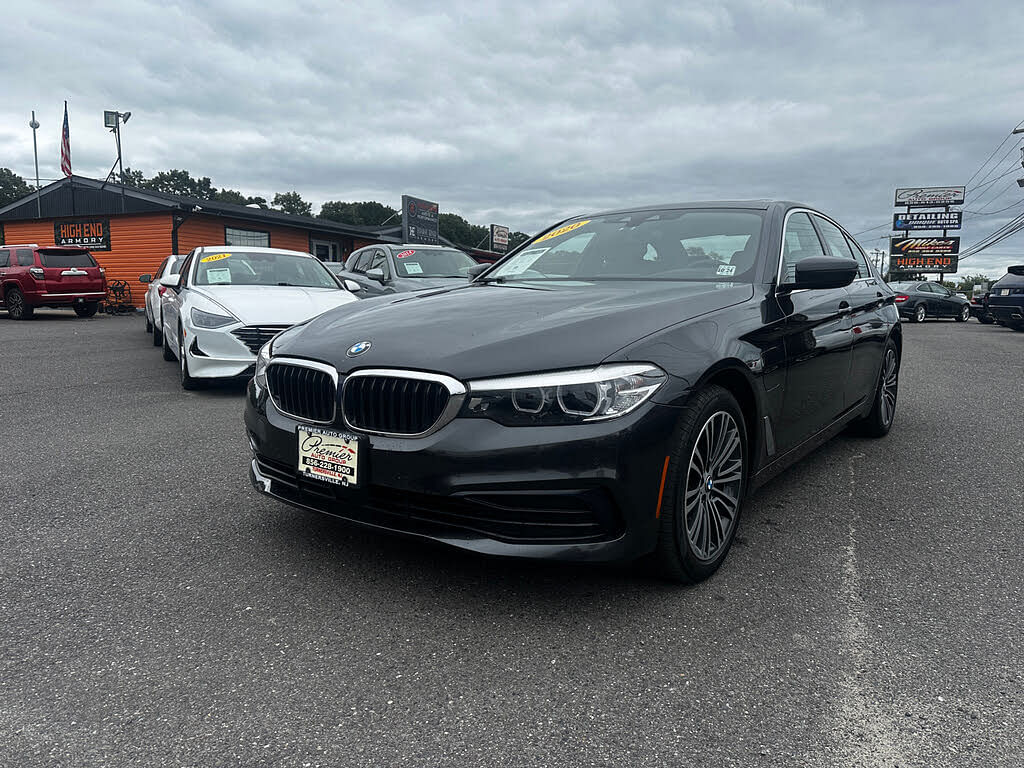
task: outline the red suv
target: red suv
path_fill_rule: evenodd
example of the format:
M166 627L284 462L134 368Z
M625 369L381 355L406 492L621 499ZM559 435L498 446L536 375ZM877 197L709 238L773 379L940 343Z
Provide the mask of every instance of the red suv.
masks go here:
M11 319L22 320L31 318L36 307L71 308L81 317L92 317L97 311L99 302L104 299L107 287L104 271L96 262L88 250L82 248L27 245L0 245L0 306L5 307Z

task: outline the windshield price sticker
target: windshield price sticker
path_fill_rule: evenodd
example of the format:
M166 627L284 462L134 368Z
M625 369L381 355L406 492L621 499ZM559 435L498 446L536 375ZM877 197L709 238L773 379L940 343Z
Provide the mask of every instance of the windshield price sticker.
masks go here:
M416 262L409 262L404 264L405 270L408 275L418 275L423 273L423 270L420 264Z
M224 284L231 283L231 273L229 269L225 268L220 268L216 269L208 269L206 273L206 279L209 284Z
M561 236L582 227L590 222L590 220L583 220L556 229L536 239L534 242L540 242L557 237Z
M310 427L299 427L297 431L298 443L298 472L307 477L336 485L351 487L358 486L360 479L358 468L359 450L359 442L356 436Z
M215 254L201 258L201 263L205 263L212 262L228 258L232 255L229 253L222 253L220 254Z

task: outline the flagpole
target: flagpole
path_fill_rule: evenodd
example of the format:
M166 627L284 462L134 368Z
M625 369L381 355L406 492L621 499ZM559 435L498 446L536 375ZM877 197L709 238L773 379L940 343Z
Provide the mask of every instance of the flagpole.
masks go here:
M29 124L33 132L33 143L35 166L36 190L37 212L37 218L41 218L40 186L37 143L36 132L40 125L36 120L34 111L33 109L31 120Z

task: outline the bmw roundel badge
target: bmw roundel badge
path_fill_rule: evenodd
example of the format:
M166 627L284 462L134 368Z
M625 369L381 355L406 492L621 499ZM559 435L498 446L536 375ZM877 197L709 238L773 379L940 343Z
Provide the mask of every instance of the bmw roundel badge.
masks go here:
M370 341L361 341L351 346L347 351L347 356L352 357L358 356L369 350L372 345Z

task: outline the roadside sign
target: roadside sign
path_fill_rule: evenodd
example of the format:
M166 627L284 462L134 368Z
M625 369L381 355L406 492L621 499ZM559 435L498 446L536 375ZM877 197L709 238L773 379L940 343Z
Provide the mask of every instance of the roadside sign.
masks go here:
M402 195L402 220L403 242L431 245L440 244L438 227L439 219L439 208L438 203L425 200L406 195Z
M962 225L962 211L913 211L904 213L895 213L893 217L893 230L898 231L923 230L960 230Z
M87 248L92 251L107 251L111 250L110 220L106 218L98 218L94 219L82 219L70 221L59 221L54 223L54 245L59 246L71 246Z
M965 199L965 186L948 186L946 187L931 187L897 188L895 195L895 206L921 207L937 207L963 204Z
M958 256L926 255L916 255L902 256L892 255L890 259L890 272L939 273L955 273L958 269Z
M504 253L508 251L509 235L509 228L505 226L490 224L490 251L498 253Z
M905 237L901 238L893 237L890 241L890 255L896 256L927 255L955 255L959 253L960 237L933 237L915 238Z

